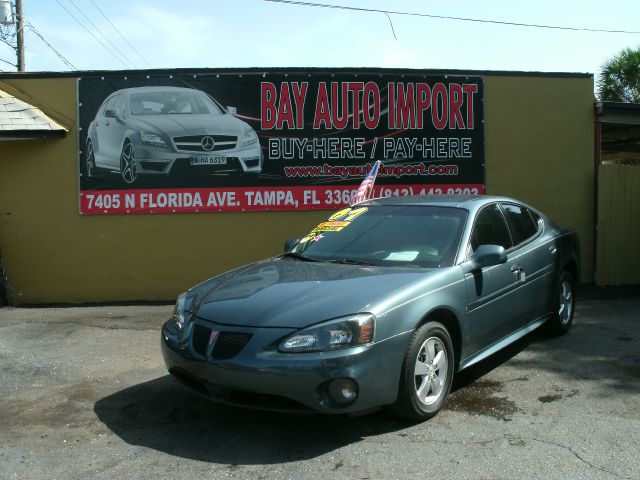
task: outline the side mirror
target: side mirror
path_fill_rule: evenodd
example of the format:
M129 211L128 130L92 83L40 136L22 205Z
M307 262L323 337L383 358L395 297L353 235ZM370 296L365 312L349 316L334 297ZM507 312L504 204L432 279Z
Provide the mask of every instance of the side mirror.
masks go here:
M228 113L232 115L236 115L237 113L237 108L234 106L227 106L226 108Z
M104 115L106 117L112 118L116 118L117 116L115 110L110 109L106 109L108 110L105 110Z
M505 263L507 260L507 256L505 250L502 246L494 245L480 245L469 260L461 264L464 273L469 273L480 270L487 267Z
M286 241L284 245L284 253L286 253L290 251L299 243L300 239L298 238L291 238L287 240Z

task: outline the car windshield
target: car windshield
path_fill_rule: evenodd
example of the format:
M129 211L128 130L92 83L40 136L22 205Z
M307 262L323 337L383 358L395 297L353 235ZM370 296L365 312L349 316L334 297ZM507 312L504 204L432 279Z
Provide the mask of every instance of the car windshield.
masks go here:
M355 206L335 213L305 236L291 251L292 256L302 257L312 260L342 263L358 263L378 265L410 265L424 267L445 267L453 265L467 215L467 211L457 208L425 206L379 206L359 207Z
M222 115L223 111L212 99L202 92L193 90L195 91L162 91L138 93L130 95L130 106L132 115L195 114Z

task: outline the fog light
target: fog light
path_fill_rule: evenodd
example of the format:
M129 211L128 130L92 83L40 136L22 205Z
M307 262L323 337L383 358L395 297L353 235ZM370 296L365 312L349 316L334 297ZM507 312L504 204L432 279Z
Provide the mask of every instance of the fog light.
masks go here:
M356 382L351 379L345 378L339 378L341 379L336 379L330 382L328 389L329 395L332 401L341 406L351 405L356 400L358 393L358 386Z

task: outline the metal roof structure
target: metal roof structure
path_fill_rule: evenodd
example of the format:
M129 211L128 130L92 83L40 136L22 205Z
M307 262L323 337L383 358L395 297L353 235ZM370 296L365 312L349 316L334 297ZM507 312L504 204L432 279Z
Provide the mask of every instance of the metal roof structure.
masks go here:
M602 152L624 152L637 154L640 150L640 104L634 103L623 103L617 102L605 101L596 103L596 107L597 121L601 123L602 127L602 133L601 146Z
M25 102L0 89L0 141L9 140L17 140L38 139L54 137L63 137L68 133L67 129L46 115L38 108Z

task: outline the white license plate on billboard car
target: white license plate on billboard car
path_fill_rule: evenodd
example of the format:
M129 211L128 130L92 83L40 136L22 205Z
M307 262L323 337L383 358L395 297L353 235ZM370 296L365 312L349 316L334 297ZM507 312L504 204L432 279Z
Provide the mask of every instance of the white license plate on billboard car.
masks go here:
M222 156L195 156L190 159L190 166L211 165L226 165L227 161L226 157Z

